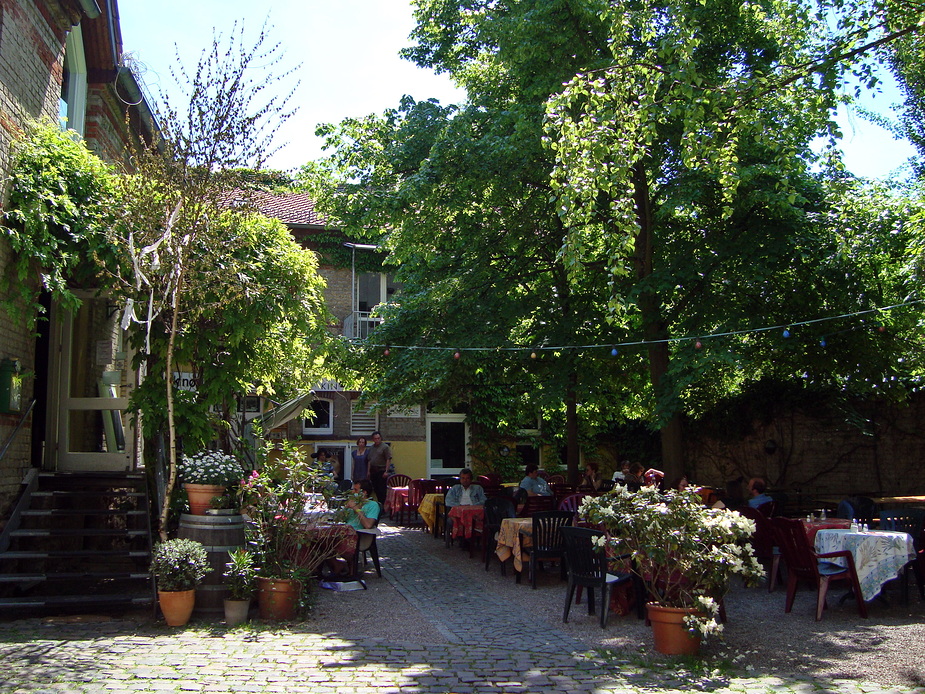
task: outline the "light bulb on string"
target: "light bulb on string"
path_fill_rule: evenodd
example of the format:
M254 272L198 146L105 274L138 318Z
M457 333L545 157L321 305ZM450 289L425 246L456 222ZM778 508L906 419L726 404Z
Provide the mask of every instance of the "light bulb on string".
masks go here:
M615 346L611 351L611 355L612 357L616 357L619 353L619 351Z
M459 360L461 357L461 353L457 350L454 354L454 359Z
M789 338L791 335L789 329L784 329L783 333L782 334L783 338Z
M703 346L701 341L699 340L697 340L694 345L697 350L701 349L702 347Z
M533 351L532 353L531 351L530 358L532 359L536 359L537 357L537 355L535 351Z
M823 346L823 348L827 346L827 342L825 338L822 338L819 343L822 348Z
M384 356L388 356L390 355L390 351L389 347L386 347L383 352Z

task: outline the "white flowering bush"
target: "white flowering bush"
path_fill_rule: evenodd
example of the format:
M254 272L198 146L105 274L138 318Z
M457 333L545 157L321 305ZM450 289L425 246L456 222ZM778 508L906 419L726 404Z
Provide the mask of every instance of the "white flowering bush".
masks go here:
M748 586L758 583L764 575L764 570L754 556L748 541L755 530L754 522L731 510L707 508L695 490L661 492L655 487L644 487L637 492L629 492L625 486L619 486L601 497L585 497L579 512L583 519L601 525L605 533L599 544L614 555L631 554L634 572L641 578L650 600L664 606L696 609L697 613L685 619L689 629L705 637L723 631L718 619L720 601L729 589L731 578L741 577Z
M237 484L247 475L239 461L233 456L217 451L203 451L190 456L184 454L179 465L179 475L182 482L193 484L217 485L228 487Z

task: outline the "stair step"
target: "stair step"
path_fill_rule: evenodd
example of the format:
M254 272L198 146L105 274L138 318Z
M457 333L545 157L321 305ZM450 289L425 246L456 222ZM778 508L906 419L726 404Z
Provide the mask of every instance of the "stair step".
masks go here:
M114 607L147 606L154 605L154 594L136 595L79 595L57 596L32 596L5 598L0 598L0 608L12 609L19 608L69 608Z
M10 538L33 537L53 538L68 537L146 537L148 534L147 530L98 529L89 529L83 528L25 529L21 528L10 532Z
M150 574L145 572L61 572L63 573L0 574L0 583L38 582L68 580L150 580Z
M89 515L108 516L143 516L148 512L144 510L92 509L87 508L85 509L29 509L22 512L21 517L48 517Z
M103 490L97 489L54 489L50 490L39 490L31 493L31 498L48 498L59 497L63 498L84 496L103 497L118 497L141 498L147 496L145 492L136 491Z
M35 551L15 550L0 553L0 560L13 559L61 559L95 557L108 558L118 557L131 558L139 558L150 557L150 551L135 550L131 551L113 550L69 550Z

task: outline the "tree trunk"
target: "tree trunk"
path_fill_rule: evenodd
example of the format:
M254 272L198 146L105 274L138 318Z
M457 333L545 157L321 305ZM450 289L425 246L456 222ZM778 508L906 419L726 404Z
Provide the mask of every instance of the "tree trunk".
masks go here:
M644 339L653 343L647 346L650 378L656 400L659 400L665 387L664 379L670 363L670 351L667 326L662 316L660 299L654 290L648 289L639 296L639 307L643 322ZM637 279L643 280L653 273L654 228L649 187L644 165L638 162L633 171L634 201L639 228L635 241L634 259ZM684 465L684 445L679 412L674 412L660 431L662 447L662 469L668 478L673 478L682 474Z
M579 467L578 420L577 409L577 394L576 390L577 374L573 372L569 376L569 385L566 395L566 433L567 455L567 479L570 484L578 484L580 476Z

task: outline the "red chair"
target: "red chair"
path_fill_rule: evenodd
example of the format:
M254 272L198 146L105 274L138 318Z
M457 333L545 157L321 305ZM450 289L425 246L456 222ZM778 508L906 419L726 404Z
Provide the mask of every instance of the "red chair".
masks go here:
M547 480L546 480L549 485L558 484L565 484L566 480L564 476L560 474L554 474L549 476Z
M482 474L477 476L477 483L484 487L489 486L500 486L502 482L502 477L499 473L493 472Z
M531 517L534 513L548 511L552 511L556 509L556 501L554 496L528 496L523 506L518 513L519 517Z
M426 479L411 479L407 496L403 500L399 510L399 516L398 520L399 524L403 524L412 525L416 520L418 508L424 496L429 493L435 493L437 482L436 480ZM408 523L403 523L406 512L408 515Z
M757 559L766 566L770 566L768 592L773 592L776 586L777 578L779 573L781 553L780 549L776 544L776 536L770 521L760 510L749 507L744 507L737 510L741 515L754 521L756 525L756 530L751 539L752 548Z
M405 487L409 485L412 479L409 475L401 474L391 474L386 480L387 487Z
M563 482L559 483L549 483L549 486L558 504L560 502L566 497L578 492L578 488L576 485L568 484Z
M558 510L563 511L568 511L577 514L579 508L583 499L587 497L588 495L584 493L576 493L563 498L558 505Z
M856 599L860 616L864 618L868 616L866 604L863 599L851 551L843 551L820 554L816 554L810 546L803 524L798 520L777 517L770 520L787 567L788 584L785 612L790 614L799 580L811 581L817 588L816 622L820 620L826 604L825 599L829 584L832 580L843 580L848 581ZM839 557L847 560L847 568L825 560Z

